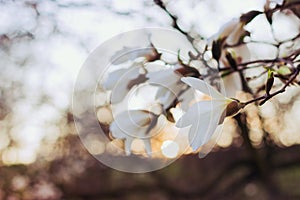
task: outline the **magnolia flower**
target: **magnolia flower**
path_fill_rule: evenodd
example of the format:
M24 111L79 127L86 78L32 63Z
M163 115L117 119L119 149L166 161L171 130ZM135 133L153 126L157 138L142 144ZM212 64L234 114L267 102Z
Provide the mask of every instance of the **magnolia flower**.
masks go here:
M159 86L158 90L156 94L156 98L163 106L165 108L169 107L173 102L177 95L182 89L182 84L180 80L181 76L174 71L174 69L169 69L165 70L162 70L148 73L146 76L148 78L148 82L155 85Z
M193 88L202 92L212 97L212 99L208 101L200 101L192 105L184 115L180 118L176 124L177 127L182 128L191 125L189 132L189 141L190 145L195 152L198 148L208 142L217 128L219 124L223 121L225 116L229 116L235 114L239 111L242 106L238 101L228 98L224 96L211 86L199 79L190 77L180 79L183 80L182 81Z
M130 155L131 151L131 145L134 139L137 138L143 140L145 146L145 150L149 156L151 153L151 147L149 133L152 128L154 128L157 123L158 116L148 111L144 110L126 110L117 115L114 121L110 126L110 130L114 138L123 139L124 141L125 151L126 155Z
M197 69L185 66L186 67L179 66L175 66L175 68L171 69L162 70L148 73L146 76L148 80L148 83L155 85L159 87L155 97L163 107L163 109L169 108L170 105L177 99L180 104L181 109L186 110L191 101L194 100L195 96L194 92L188 88L185 88L183 83L181 81L182 76L191 75L199 76L199 73Z
M124 68L111 72L105 80L103 84L104 89L108 90L112 90L111 98L111 102L112 104L121 102L125 97L128 93L131 88L135 85L143 82L146 80L144 76L139 72L142 68L142 64L140 63L134 63L133 66L124 69Z
M240 41L241 37L247 34L246 29L245 31L244 26L245 24L238 19L232 19L232 20L223 25L220 29L211 39L214 40L225 40L224 42L229 45L233 45L238 43Z

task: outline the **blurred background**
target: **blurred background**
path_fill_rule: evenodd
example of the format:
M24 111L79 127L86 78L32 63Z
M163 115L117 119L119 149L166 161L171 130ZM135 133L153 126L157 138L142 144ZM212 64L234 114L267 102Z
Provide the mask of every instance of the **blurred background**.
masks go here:
M119 172L103 165L91 156L82 145L75 129L71 107L73 87L80 68L89 54L100 44L117 34L134 29L148 27L172 28L172 19L159 7L149 0L59 0L27 1L1 0L0 5L0 176L0 199L16 200L21 199L177 199L296 199L300 198L300 162L299 105L299 88L291 88L284 94L267 103L260 109L255 106L249 106L245 112L249 113L245 123L249 129L249 142L239 134L239 123L232 119L226 121L226 130L216 148L205 158L199 159L197 154L184 155L169 166L158 171L144 174L131 174ZM187 31L191 29L204 37L209 37L218 31L224 23L250 10L263 10L265 0L189 0L169 0L167 3L168 9L178 17L178 23L182 30Z

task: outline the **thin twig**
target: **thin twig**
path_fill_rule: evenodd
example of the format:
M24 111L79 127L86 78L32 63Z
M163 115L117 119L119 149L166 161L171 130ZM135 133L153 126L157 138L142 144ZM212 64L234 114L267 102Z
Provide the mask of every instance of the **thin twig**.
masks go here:
M286 88L295 80L299 73L299 69L297 67L294 73L281 89L275 92L270 94L266 94L262 96L258 97L246 102L242 103L242 104L246 105L245 106L254 102L256 102L262 100L259 105L262 105L267 101L277 95L281 93L285 92Z

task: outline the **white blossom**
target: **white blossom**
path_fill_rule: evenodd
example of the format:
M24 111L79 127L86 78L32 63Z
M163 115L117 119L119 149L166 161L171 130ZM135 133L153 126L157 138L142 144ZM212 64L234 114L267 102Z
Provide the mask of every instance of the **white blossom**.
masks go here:
M215 40L221 39L222 40L224 39L226 44L231 45L237 44L242 36L245 35L246 31L244 28L244 23L242 22L238 19L232 19L232 20L223 25L217 33L210 39Z
M226 110L231 103L233 109L238 109L238 102L234 100L228 98L224 96L211 86L199 79L190 77L186 78L182 78L181 80L193 88L212 97L212 100L200 101L192 105L184 115L180 118L176 124L177 127L181 128L191 126L189 132L189 141L190 145L194 151L209 141L215 131L225 115Z
M103 83L103 85L104 89L112 91L111 96L111 103L113 104L121 102L125 97L128 93L131 88L130 87L130 82L131 82L135 79L137 79L140 75L139 71L140 71L142 67L140 63L134 63L133 66L132 66L128 68L124 68L116 70L110 73Z
M174 71L174 69L168 69L166 70L162 70L148 73L146 76L148 78L148 82L155 85L159 86L158 90L156 94L156 98L163 106L165 108L172 104L177 95L182 89L183 84L180 80L181 76Z
M150 155L151 153L150 135L149 134L150 130L156 125L157 121L157 115L145 110L126 110L117 115L114 121L110 126L110 130L114 138L124 139L125 151L126 155L130 155L131 151L131 144L135 138L143 140L147 154Z

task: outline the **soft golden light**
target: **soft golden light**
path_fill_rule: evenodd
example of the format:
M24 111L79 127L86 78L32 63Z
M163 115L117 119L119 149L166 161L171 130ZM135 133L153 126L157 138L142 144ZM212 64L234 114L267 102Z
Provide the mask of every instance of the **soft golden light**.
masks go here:
M96 141L91 141L90 144L89 148L89 152L94 155L98 155L104 153L105 149L105 144L102 142L98 140L94 140Z
M179 152L179 147L177 143L173 141L169 140L165 140L167 141L164 141L161 147L162 154L166 157L169 158L173 158L177 157L177 156Z
M145 152L145 148L144 141L140 139L135 139L132 141L131 148L132 153L137 154L144 154Z
M3 163L7 165L20 164L30 164L36 161L36 152L30 148L26 148L6 148L2 155L2 159Z
M97 112L97 116L98 120L102 123L111 123L113 120L113 118L111 110L107 107L101 107L103 108L99 108Z
M17 158L17 152L15 148L9 148L5 150L2 155L2 159L3 163L7 165L11 165L16 163L18 159Z
M124 146L124 142L122 140L118 139L114 139L114 140L106 144L106 151L112 154L116 155L120 155L124 154L124 150L123 152Z

